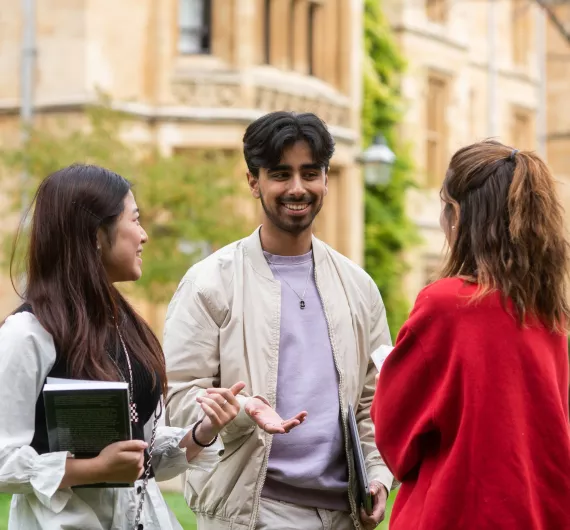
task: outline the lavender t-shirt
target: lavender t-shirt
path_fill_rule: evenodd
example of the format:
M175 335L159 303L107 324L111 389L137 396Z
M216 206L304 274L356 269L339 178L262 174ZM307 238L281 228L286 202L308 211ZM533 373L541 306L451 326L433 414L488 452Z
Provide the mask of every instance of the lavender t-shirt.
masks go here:
M314 279L312 252L301 256L278 256L264 253L275 278L281 282L281 320L277 388L276 410L284 418L289 418L303 410L308 411L308 418L304 424L294 429L288 435L274 435L268 463L267 476L262 496L295 504L333 510L349 510L348 493L348 473L340 414L338 376L333 357L324 311ZM304 310L299 306L302 298L304 302Z

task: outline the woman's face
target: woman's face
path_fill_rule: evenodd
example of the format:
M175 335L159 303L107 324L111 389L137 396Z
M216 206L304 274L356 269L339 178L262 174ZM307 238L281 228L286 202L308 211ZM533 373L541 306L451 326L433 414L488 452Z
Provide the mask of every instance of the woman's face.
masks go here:
M111 283L117 282L136 281L142 276L142 256L143 245L148 241L148 236L139 221L139 211L133 195L130 190L124 198L124 210L110 231L110 239L101 229L98 234L98 243L100 247L101 257L106 272Z

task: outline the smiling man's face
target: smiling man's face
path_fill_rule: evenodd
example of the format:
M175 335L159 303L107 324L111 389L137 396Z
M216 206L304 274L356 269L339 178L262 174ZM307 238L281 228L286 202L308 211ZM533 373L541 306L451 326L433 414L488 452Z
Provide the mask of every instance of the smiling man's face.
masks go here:
M299 141L284 150L278 166L271 168L260 168L258 178L248 174L249 183L253 196L261 200L266 220L282 231L297 235L310 228L313 221L323 205L324 197L327 193L327 175L324 167L320 166L314 162L310 146L304 141Z

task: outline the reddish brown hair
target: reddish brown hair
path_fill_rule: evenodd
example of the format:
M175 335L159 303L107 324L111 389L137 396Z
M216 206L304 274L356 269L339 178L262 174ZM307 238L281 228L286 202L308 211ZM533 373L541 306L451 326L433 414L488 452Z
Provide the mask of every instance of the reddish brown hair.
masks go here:
M538 318L552 331L565 332L570 311L567 299L568 275L568 244L565 234L563 209L557 196L554 179L547 165L533 152L517 151L498 142L488 140L462 148L452 158L440 193L444 202L443 219L450 226L455 225L449 253L443 268L442 277L464 277L479 284L477 299L496 289L512 301L521 325L529 315ZM455 219L455 210L459 211L459 219Z
M159 341L148 325L109 281L97 250L97 231L102 228L112 245L114 226L124 209L124 200L131 187L128 181L112 171L93 165L73 165L49 175L40 185L36 193L27 260L27 282L22 298L29 303L39 321L52 336L61 355L65 358L72 377L95 380L118 380L119 373L105 350L117 344L117 334L114 323L119 321L122 334L130 355L138 360L152 374L155 385L157 374L160 379L162 392L166 392L167 386L165 360Z

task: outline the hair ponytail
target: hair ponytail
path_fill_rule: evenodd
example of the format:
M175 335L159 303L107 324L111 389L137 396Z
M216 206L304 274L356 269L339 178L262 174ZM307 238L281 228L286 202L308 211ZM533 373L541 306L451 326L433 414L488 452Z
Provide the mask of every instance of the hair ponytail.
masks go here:
M556 194L555 183L550 171L546 165L538 156L531 152L524 151L518 153L514 159L515 165L512 181L508 194L509 230L512 240L519 243L526 243L526 248L530 250L539 242L541 247L548 242L551 234L559 230L564 223L563 211Z
M563 208L558 198L554 179L549 169L539 156L529 151L518 152L495 141L485 141L463 148L453 156L442 190L442 197L449 204L459 204L460 219L456 237L443 270L442 277L459 276L470 278L479 284L478 298L493 290L499 290L505 298L512 300L521 325L526 322L527 316L538 319L552 331L563 333L567 330L570 307L567 300L568 286L569 250L565 232Z

